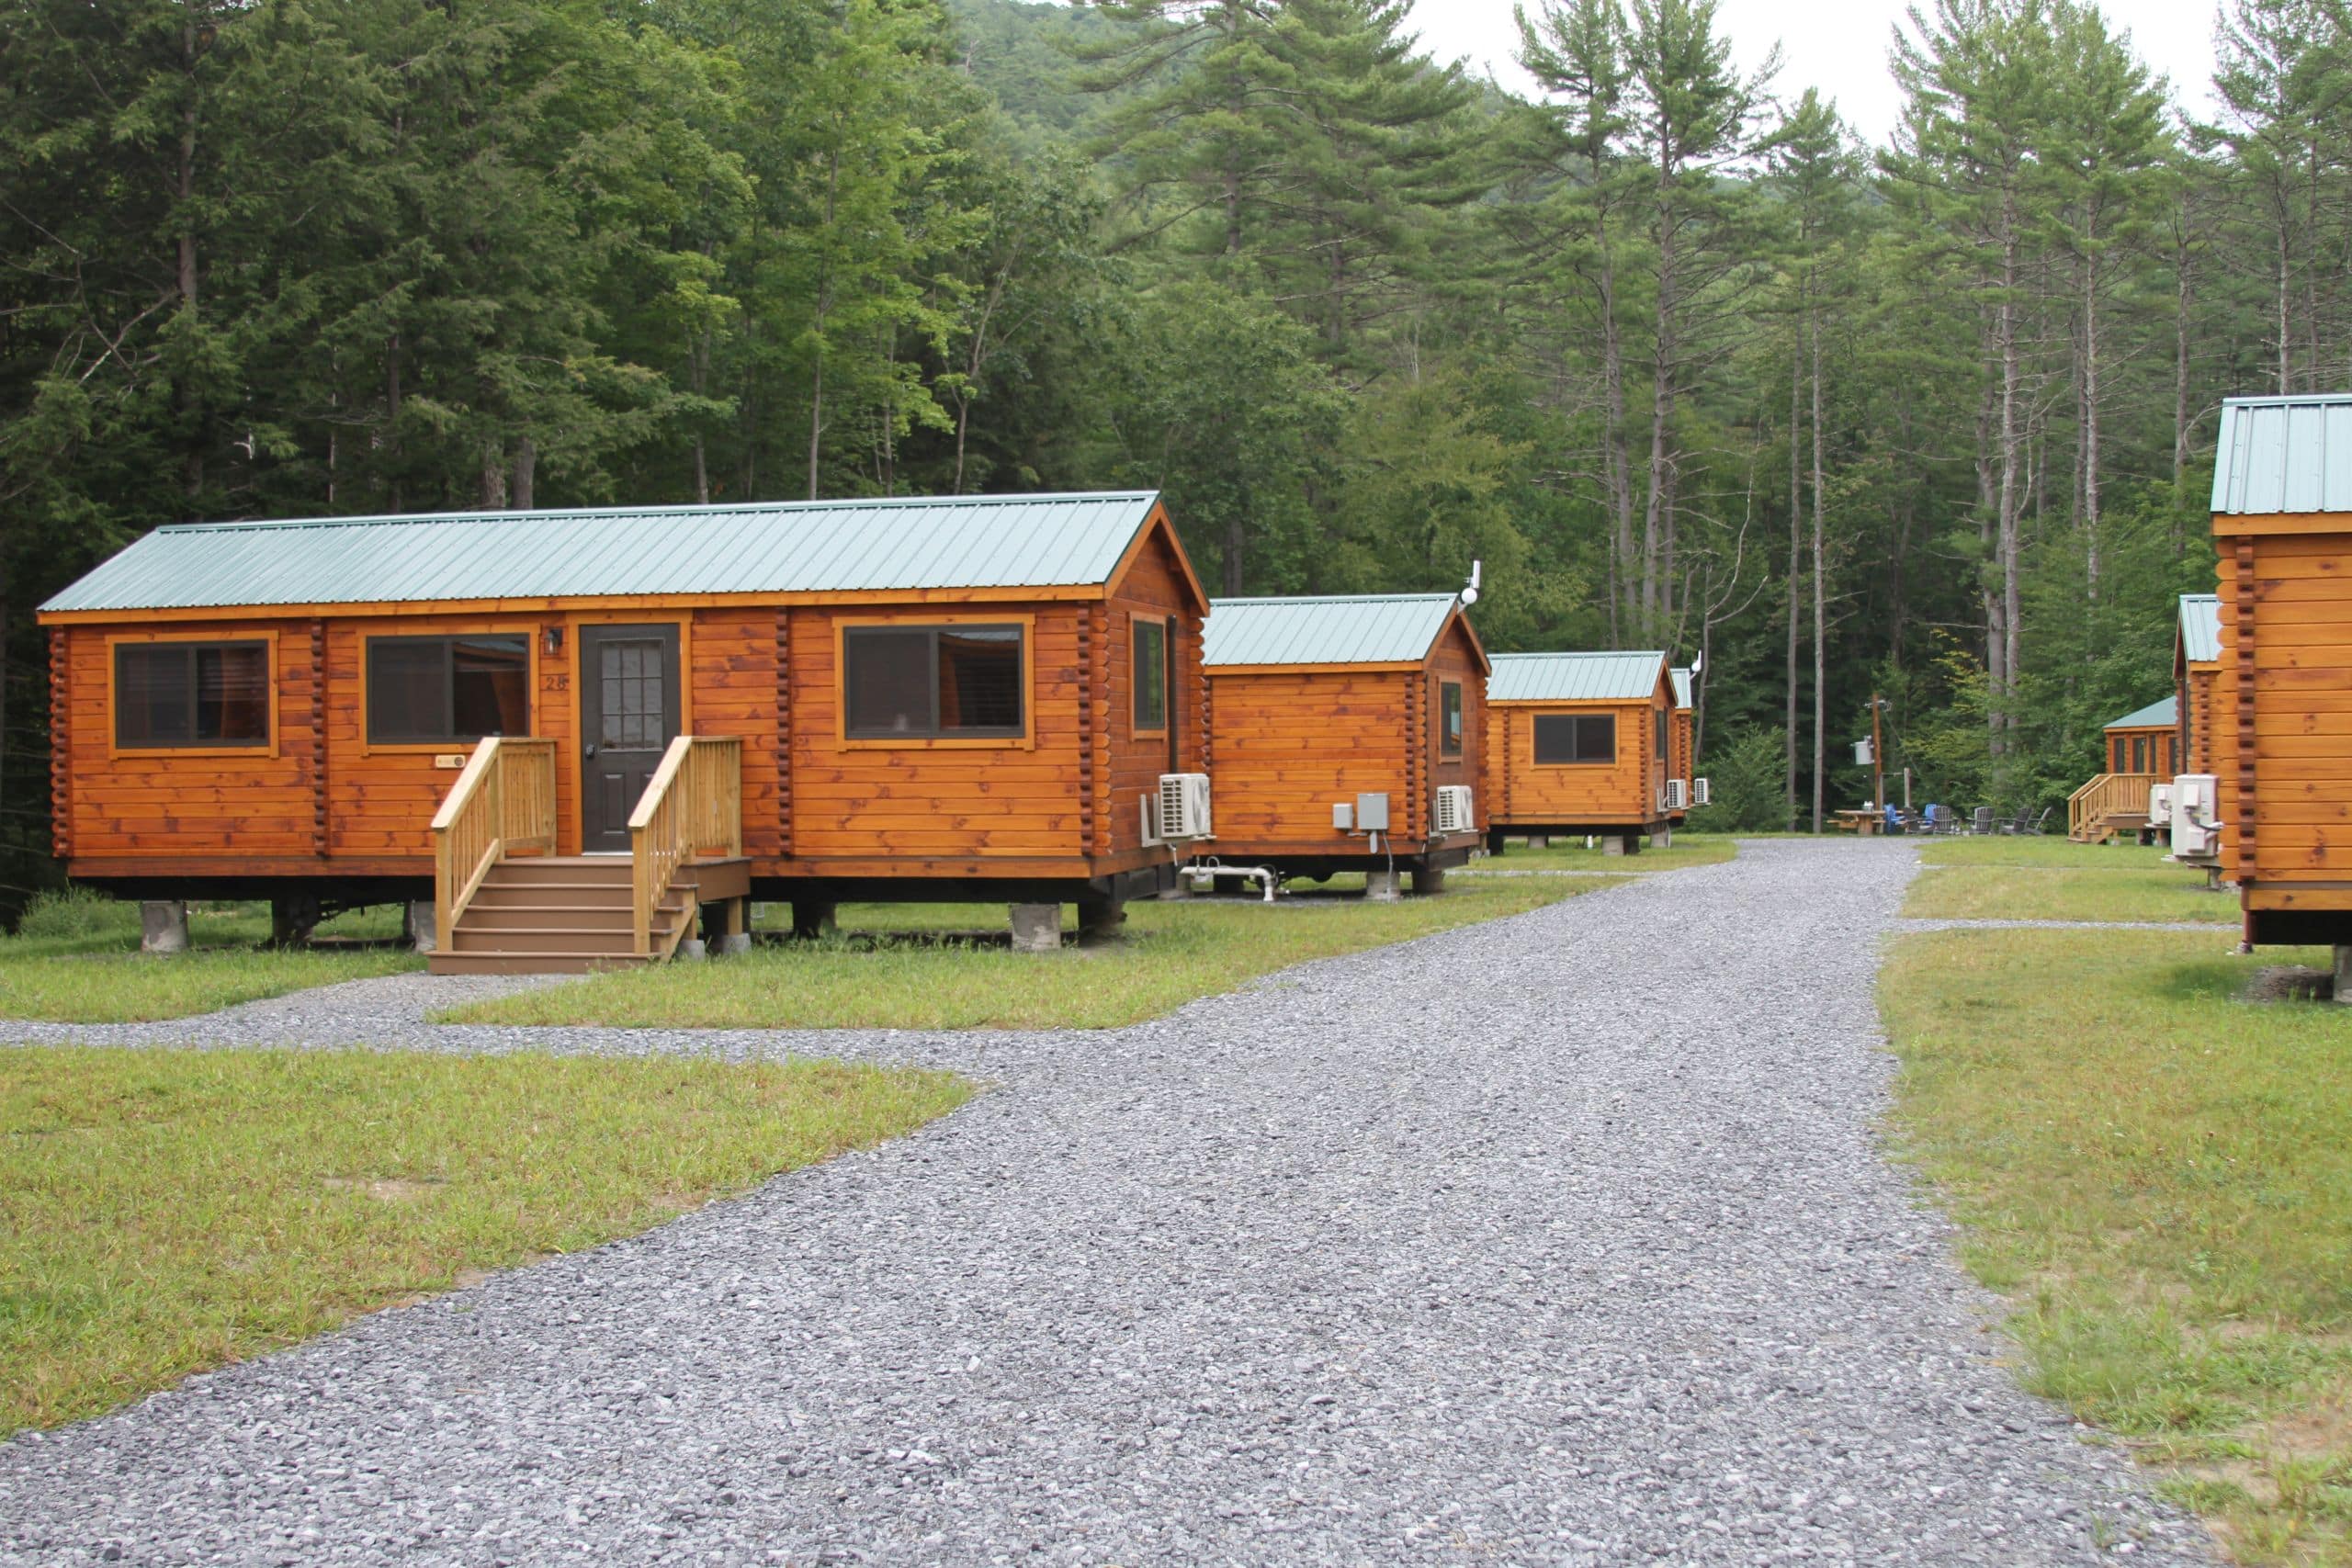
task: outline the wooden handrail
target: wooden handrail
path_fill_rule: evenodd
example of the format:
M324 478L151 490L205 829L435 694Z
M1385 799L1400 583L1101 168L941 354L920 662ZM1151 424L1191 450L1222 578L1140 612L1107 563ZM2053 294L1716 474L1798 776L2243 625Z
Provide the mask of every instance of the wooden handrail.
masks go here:
M435 846L436 941L448 943L457 923L494 866L510 853L552 852L556 842L555 743L548 739L491 737L481 740L430 822Z
M2150 787L2160 780L2156 774L2133 773L2098 774L2068 796L2068 832L2070 839L2081 840L2093 834L2108 816L2146 813Z
M671 743L630 817L635 951L643 957L667 956L692 924L696 912L694 896L688 893L688 908L657 955L653 945L652 917L684 867L699 857L739 857L742 852L741 798L741 740L737 738L680 736Z

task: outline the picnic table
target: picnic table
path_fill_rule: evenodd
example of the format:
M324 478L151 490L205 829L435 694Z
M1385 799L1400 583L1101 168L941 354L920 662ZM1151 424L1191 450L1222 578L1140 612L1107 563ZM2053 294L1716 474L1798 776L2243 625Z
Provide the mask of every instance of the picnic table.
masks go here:
M1865 837L1879 834L1883 829L1883 813L1876 808L1852 808L1835 811L1832 825L1841 831L1850 831Z

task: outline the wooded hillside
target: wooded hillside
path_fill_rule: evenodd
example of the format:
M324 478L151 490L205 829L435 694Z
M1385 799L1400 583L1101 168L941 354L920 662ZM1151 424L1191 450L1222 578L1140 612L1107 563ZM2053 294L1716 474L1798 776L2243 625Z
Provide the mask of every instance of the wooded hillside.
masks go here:
M1737 73L1708 0L1531 0L1523 59L1547 93L1528 104L1429 62L1393 0L1110 0L1076 11L1012 0L8 0L0 51L1 784L18 888L46 874L44 656L30 606L142 530L174 519L1125 485L1162 487L1205 578L1223 592L1450 588L1485 559L1479 628L1492 649L1658 646L1705 656L1702 755L1747 827L1806 818L1867 791L1846 759L1873 688L1891 695L1892 761L1920 771L1924 800L2048 802L2096 768L2099 724L2166 691L2174 593L2212 585L2202 510L2220 396L2344 386L2352 242L2351 39L2329 0L2227 0L2217 123L2190 121L2098 11L2075 0L1932 0L1892 56L1909 107L1889 146L1860 145L1815 84Z

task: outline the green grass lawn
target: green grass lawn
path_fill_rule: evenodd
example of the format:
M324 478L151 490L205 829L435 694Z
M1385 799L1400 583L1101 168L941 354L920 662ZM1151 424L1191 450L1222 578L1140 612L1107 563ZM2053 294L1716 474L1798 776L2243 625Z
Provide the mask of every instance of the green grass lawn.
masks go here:
M1528 910L1615 884L1601 878L1533 877L1454 881L1441 897L1375 904L1357 899L1301 897L1269 906L1250 901L1129 903L1125 935L1118 942L1046 955L1017 954L1002 948L889 940L893 933L1002 931L1003 906L844 906L840 939L757 948L748 955L697 964L670 964L600 975L587 980L480 1003L442 1015L440 1021L684 1028L1114 1028L1159 1016L1199 997L1224 992L1280 968Z
M2021 838L1969 838L1932 841L1922 852L1923 870L1910 889L1903 913L1913 918L2193 922L2232 925L2240 919L2234 897L2205 890L2205 873L2168 863L2162 849L2131 845L2083 845L2062 840Z
M1613 874L1638 874L1730 861L1736 855L1736 841L1729 835L1699 835L1678 833L1671 847L1665 849L1645 848L1634 856L1605 855L1597 849L1587 850L1580 840L1555 840L1544 850L1531 850L1518 843L1508 845L1504 855L1474 862L1474 869L1531 871L1544 870L1606 871Z
M272 1349L487 1271L620 1237L783 1171L899 1134L962 1103L971 1089L950 1075L816 1063L773 1065L345 1053L0 1048L0 1434L85 1417L203 1370Z
M2326 1003L2241 1000L2263 965L2326 962L2318 951L2234 958L2218 936L2138 932L1955 931L1910 937L1894 947L1881 983L1882 1006L1899 1063L1896 1142L1944 1191L1966 1232L1962 1257L1982 1280L2017 1303L2011 1325L2030 1355L2028 1385L2133 1440L2144 1457L2170 1469L2165 1490L2215 1519L2242 1562L2352 1563L2352 1010Z
M333 943L385 941L399 935L398 908L371 908L346 914L320 927L321 948L283 952L268 949L269 918L266 905L232 904L194 906L189 919L192 948L186 953L151 956L139 953L139 906L83 896L36 903L20 934L0 938L0 1019L100 1023L178 1018L344 980L422 969L424 960L400 947L334 947Z

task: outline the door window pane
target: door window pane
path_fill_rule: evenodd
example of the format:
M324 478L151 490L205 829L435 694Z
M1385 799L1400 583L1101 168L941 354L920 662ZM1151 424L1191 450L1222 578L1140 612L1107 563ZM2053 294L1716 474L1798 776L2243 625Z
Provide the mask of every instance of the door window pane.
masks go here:
M607 638L599 642L600 746L626 750L657 750L665 746L668 730L664 671L666 643L661 638L622 640Z
M1167 727L1166 629L1164 624L1136 620L1131 623L1134 628L1134 728L1137 730L1159 730Z
M269 738L271 682L266 642L119 644L116 649L115 690L117 745L130 749L266 745Z

